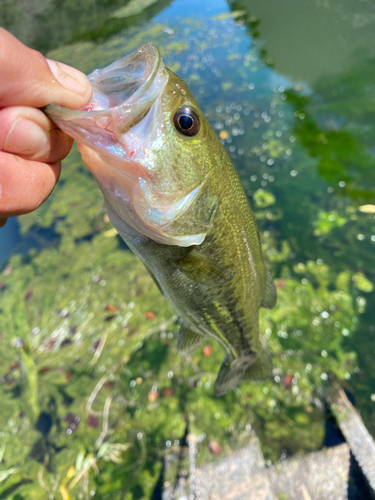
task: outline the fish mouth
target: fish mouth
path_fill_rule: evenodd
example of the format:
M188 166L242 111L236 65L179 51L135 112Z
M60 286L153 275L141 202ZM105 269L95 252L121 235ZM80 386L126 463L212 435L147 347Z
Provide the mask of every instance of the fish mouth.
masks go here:
M124 136L127 132L144 118L165 87L168 78L166 69L160 55L158 48L151 42L147 42L131 53L103 69L96 70L88 76L93 88L93 96L89 104L81 110L72 110L53 104L49 105L43 109L47 116L69 135L79 142L103 153L103 148L110 154L116 153L121 144L121 156L128 153Z
M160 66L161 60L160 54L157 48L152 42L148 42L135 51L102 70L96 70L88 77L93 87L94 91L93 99L97 101L97 106L106 109L126 104L128 106L142 99L150 88L156 76Z
M157 117L162 114L160 99L170 76L154 43L148 42L132 53L101 70L96 70L88 76L93 88L93 96L89 104L83 109L79 111L70 110L56 105L47 106L44 111L57 126L76 140L84 162L95 178L103 194L111 220L118 229L129 226L146 236L160 243L187 246L201 243L205 234L174 236L169 235L169 229L177 218L183 214L192 204L200 188L184 193L174 192L170 194L159 191L155 174L147 158L148 145L152 139L161 135L162 124L159 126Z

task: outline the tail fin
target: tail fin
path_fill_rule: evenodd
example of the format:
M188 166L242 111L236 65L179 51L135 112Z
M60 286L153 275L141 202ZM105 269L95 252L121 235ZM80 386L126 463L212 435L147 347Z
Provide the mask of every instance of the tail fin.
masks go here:
M215 383L215 395L223 395L229 389L237 385L240 381L253 380L263 380L269 378L272 374L272 363L271 356L265 348L261 347L257 353L254 353L254 357L250 357L242 358L231 361L224 360Z

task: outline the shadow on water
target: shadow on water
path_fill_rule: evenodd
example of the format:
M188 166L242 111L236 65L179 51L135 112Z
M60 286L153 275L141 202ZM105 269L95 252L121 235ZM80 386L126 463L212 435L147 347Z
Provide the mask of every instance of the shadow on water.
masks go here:
M0 265L3 266L9 257L20 242L21 238L19 232L17 218L9 218L6 225L2 229L2 243L0 247Z
M88 2L75 2L55 0L37 0L30 3L23 0L3 0L0 10L0 26L7 29L24 43L44 53L56 47L79 40L98 41L113 35L125 29L152 18L170 4L172 0L119 0L95 0Z
M328 0L323 2L318 0L286 0L282 2L275 0L264 1L260 0L227 0L231 10L239 12L244 11L246 25L251 36L256 38L264 50L261 54L266 56L265 62L273 65L277 72L296 82L300 81L312 86L321 78L328 75L343 74L357 65L359 61L369 59L375 55L375 47L372 42L375 22L375 4L362 0L354 3L349 0Z
M12 216L1 231L0 244L0 266L3 266L11 255L15 253L26 254L32 249L39 250L46 247L57 246L61 237L54 231L54 227L44 228L35 226L24 236L20 234L20 230L17 218Z
M375 145L374 134L375 112L375 67L373 55L375 51L371 42L375 25L375 7L365 1L355 4L342 0L338 2L301 2L297 4L291 0L286 2L228 1L229 4L246 26L251 37L256 39L260 49L259 53L265 64L271 65L277 73L283 74L291 80L291 86L286 92L286 99L291 105L296 116L294 132L311 157L318 159L317 167L320 175L332 183L337 193L357 199L361 202L375 201ZM343 183L346 189L339 189L339 182Z

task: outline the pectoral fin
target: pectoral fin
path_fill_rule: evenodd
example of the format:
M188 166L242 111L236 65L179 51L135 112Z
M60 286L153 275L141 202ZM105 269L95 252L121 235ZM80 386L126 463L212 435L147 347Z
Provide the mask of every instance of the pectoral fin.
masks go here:
M275 284L269 271L266 272L265 281L265 287L264 296L262 304L263 305L261 306L266 308L271 309L275 306L277 298L277 293Z
M175 260L173 262L178 268L182 272L187 275L193 280L199 283L218 282L224 282L230 279L232 275L216 262L198 250L193 249L188 255L181 259Z
M203 335L199 334L182 324L179 334L178 343L178 348L179 354L188 354L192 352L197 349L204 339Z
M200 189L200 187L195 188L177 201L174 196L158 195L148 188L146 181L142 180L134 186L132 196L135 210L139 217L151 227L158 229L165 228L169 226L182 214L187 210L194 200Z
M270 354L265 349L261 347L257 353L254 353L254 359L248 358L237 359L232 361L224 360L215 383L215 394L218 395L224 394L227 390L236 386L240 381L259 380L263 380L269 378L272 374L272 362Z
M169 194L161 194L154 189L150 182L140 178L133 188L132 199L136 216L142 227L136 227L140 232L160 243L185 247L202 244L210 228L212 217L218 205L218 200L215 195L211 195L208 187L204 181L189 192Z

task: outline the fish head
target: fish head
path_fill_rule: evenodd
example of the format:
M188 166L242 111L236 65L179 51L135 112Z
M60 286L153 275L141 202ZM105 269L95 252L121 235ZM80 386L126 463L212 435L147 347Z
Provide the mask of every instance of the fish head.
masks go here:
M218 203L218 195L213 192L212 183L215 173L215 150L222 146L184 81L165 67L157 47L149 42L125 57L100 70L96 70L88 76L93 88L93 99L83 110L73 111L52 104L43 110L59 127L76 140L84 162L92 173L103 193L110 218L121 234L125 233L128 226L159 243L182 246L200 245L205 239Z

